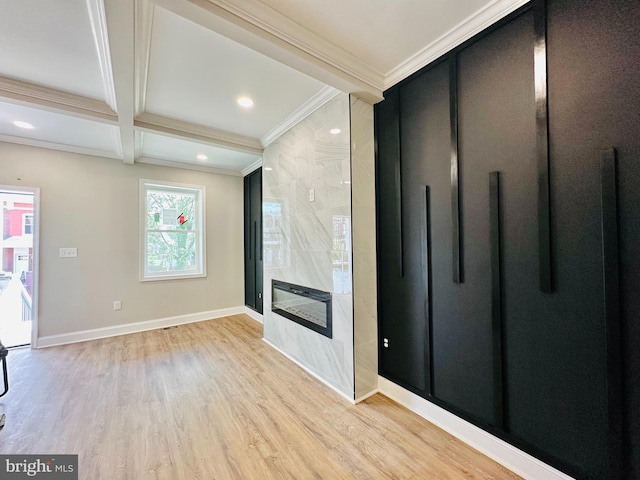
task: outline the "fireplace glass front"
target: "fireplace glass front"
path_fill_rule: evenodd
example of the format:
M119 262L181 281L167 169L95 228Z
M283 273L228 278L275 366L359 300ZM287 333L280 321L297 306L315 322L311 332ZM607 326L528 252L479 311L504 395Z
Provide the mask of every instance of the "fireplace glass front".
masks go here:
M271 308L273 312L300 324L332 339L331 308L331 293L276 280L272 280L272 297Z

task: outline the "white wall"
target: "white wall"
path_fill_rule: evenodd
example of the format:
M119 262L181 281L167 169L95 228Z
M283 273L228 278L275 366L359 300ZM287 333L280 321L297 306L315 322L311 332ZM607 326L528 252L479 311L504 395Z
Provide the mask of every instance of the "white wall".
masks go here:
M130 166L116 160L4 143L0 142L0 184L40 188L41 211L40 222L39 337L55 335L239 306L243 306L243 178L141 164ZM207 201L207 278L148 282L138 282L139 250L138 198L139 178L205 185ZM61 259L58 252L60 247L78 247L78 257ZM113 300L122 300L122 311L113 311Z

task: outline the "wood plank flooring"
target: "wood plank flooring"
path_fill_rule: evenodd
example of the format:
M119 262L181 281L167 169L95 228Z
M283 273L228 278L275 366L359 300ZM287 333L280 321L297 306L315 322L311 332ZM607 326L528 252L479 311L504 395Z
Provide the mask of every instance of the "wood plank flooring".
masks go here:
M378 394L355 407L263 342L261 325L243 314L179 327L32 351L27 349L11 351L8 358L11 391L0 400L0 413L7 413L6 425L0 432L0 453L25 454L79 454L80 479L138 480L143 479L191 480L262 479L507 479L520 478L418 416Z

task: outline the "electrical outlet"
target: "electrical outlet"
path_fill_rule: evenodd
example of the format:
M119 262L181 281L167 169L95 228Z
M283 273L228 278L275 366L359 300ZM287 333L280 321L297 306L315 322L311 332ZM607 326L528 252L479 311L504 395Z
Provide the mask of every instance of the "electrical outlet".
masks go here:
M59 257L62 258L70 258L77 257L77 248L60 248L59 253Z
M117 300L113 302L113 307L115 311L121 310L122 306L122 304L120 300Z
M312 188L309 191L309 200L310 202L314 202L315 200L315 190L316 189Z

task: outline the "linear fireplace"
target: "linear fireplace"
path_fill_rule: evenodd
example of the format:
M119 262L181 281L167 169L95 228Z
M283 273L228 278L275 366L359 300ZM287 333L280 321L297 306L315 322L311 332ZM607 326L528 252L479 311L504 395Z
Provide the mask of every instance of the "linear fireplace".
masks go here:
M332 338L332 304L331 293L272 279L272 294L271 311L298 323L327 337Z

